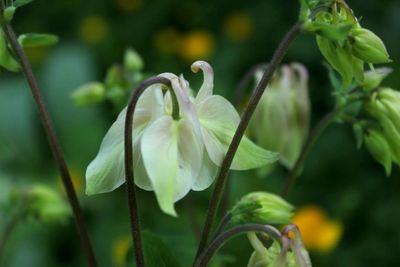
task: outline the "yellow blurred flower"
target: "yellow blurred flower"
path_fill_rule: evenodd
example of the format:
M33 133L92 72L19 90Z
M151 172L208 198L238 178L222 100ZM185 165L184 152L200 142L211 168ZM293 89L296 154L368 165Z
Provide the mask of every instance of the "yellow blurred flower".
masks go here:
M70 169L71 180L75 190L79 195L83 194L84 192L83 184L84 178L80 171L77 170L73 168ZM65 192L62 180L60 176L59 175L57 179L58 187L64 192Z
M126 261L127 255L130 249L132 244L131 237L129 236L125 236L118 238L114 243L112 251L112 257L114 264L114 266L119 267L125 267L126 265Z
M94 16L85 17L87 18L83 19L80 25L79 30L80 38L84 41L88 43L93 44L97 43L103 40L106 36L108 31L108 27L107 23L104 18L98 16L92 15Z
M293 218L293 223L299 227L305 247L310 250L313 250L321 252L327 252L335 248L339 241L342 235L343 231L342 225L338 222L330 220L324 210L314 205L309 205L311 206L306 206L298 210L295 214Z
M178 52L181 58L189 62L192 62L196 60L203 60L209 58L212 54L214 50L215 44L214 37L208 32L198 30L200 31L194 31L182 36L180 43L180 48Z
M133 11L141 7L141 6L143 2L142 0L115 0L117 6L120 10L127 11Z
M224 29L227 34L232 40L237 41L242 41L246 40L250 38L253 32L253 22L251 19L251 17L244 13L240 12L236 12L231 14L227 17L226 18L224 22Z
M180 41L180 36L177 30L171 27L167 27L158 32L155 36L154 40L154 44L156 48L160 53L165 54L173 54L178 50Z

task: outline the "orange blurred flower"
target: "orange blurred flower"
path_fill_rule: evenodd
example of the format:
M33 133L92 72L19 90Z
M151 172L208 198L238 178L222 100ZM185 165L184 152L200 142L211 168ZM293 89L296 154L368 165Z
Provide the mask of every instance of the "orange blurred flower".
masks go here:
M312 205L306 206L298 210L295 214L293 218L293 223L299 227L305 247L310 250L313 250L321 252L327 252L331 250L336 247L341 237L343 232L343 228L341 224L328 218L327 213L319 207Z
M212 54L214 50L215 43L213 35L208 32L198 30L200 31L194 31L187 34L182 37L180 41L180 48L178 52L182 59L187 60L185 61L191 62L197 60L203 60L209 58Z
M236 12L231 14L227 17L226 18L224 22L224 29L227 34L232 40L237 41L242 41L246 40L250 38L253 32L253 22L251 19L251 17L244 13L240 12Z
M131 238L128 234L127 236L123 236L117 239L114 243L112 250L112 257L114 264L114 266L119 267L125 267L126 265L126 259L132 243Z
M107 23L104 18L98 16L92 15L94 16L85 17L87 18L83 19L80 25L79 30L80 38L84 41L88 43L93 44L97 43L103 40L106 36L108 31L108 27Z

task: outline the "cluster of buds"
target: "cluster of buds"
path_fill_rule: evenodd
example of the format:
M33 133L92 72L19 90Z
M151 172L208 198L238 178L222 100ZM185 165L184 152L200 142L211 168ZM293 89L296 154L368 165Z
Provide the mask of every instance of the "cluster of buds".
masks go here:
M362 27L350 8L343 0L327 0L325 1L303 1L303 19L305 20L304 29L316 34L317 43L321 52L332 68L336 70L341 75L344 89L348 89L354 78L358 84L362 84L364 79L364 64L374 64L387 63L391 61L388 53L382 40L371 31Z
M124 56L123 64L121 65L115 64L108 69L104 82L90 82L79 87L73 92L72 97L73 102L78 106L89 106L96 105L104 101L108 100L112 103L116 110L120 111L126 104L131 91L134 87L144 79L146 75L142 72L144 67L143 61L140 55L133 49L127 49Z
M311 267L312 265L309 255L303 244L299 230L295 225L287 225L282 229L280 236L280 240L273 240L272 246L271 244L267 249L263 243L254 232L248 234L248 238L254 249L249 261L247 267Z
M280 153L280 161L286 168L292 168L299 155L309 131L310 113L310 102L308 88L308 74L307 70L302 64L296 63L282 66L280 70L276 73L261 99L259 104L256 109L250 124L251 133L257 143L264 148ZM261 79L262 71L256 72L256 84Z
M384 166L387 175L391 174L392 163L400 164L400 92L394 90L389 88L381 88L372 93L370 99L366 102L365 107L366 110L378 123L377 127L367 127L364 131L364 141L367 148L371 154L378 162Z

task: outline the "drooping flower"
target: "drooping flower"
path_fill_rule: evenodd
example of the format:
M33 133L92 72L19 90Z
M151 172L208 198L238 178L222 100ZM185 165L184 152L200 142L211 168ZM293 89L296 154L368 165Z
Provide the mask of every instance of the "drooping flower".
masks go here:
M280 161L286 168L292 168L299 155L309 131L310 112L311 106L308 91L308 74L307 70L302 64L296 63L291 64L283 66L275 75L267 90L263 95L252 119L250 124L251 130L257 144L266 149L276 151L280 153ZM262 72L256 73L256 81L261 80Z
M189 83L183 78L170 73L160 75L171 80L172 92L163 90L162 85L153 85L144 92L137 103L133 121L133 162L135 174L135 184L145 190L154 191L161 209L167 214L176 215L173 203L184 197L191 189L198 191L208 188L211 184L227 150L240 119L238 114L231 104L222 97L213 95L213 75L211 66L204 62L200 61L192 65L193 71L204 70L204 82L195 98L190 95ZM94 194L112 191L124 183L125 179L124 158L124 125L126 113L125 108L120 114L104 138L98 154L88 167L86 172L87 186L86 190L87 194ZM232 165L231 169L242 170L260 167L277 160L277 154L263 149L257 146L244 136ZM174 113L179 110L178 116Z

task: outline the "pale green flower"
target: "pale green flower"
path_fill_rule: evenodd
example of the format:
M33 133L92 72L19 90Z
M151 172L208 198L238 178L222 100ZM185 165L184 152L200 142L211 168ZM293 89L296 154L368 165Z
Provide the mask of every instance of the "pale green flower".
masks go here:
M218 166L220 166L240 119L238 114L231 104L221 96L212 95L213 89L213 76L211 67L206 62L195 62L192 67L196 72L199 68L204 70L205 80L196 97L191 97L189 83L183 78L170 73L160 75L171 80L172 89L177 99L180 113L177 119L172 118L173 105L170 92L165 92L161 85L154 85L147 89L140 98L136 107L133 124L133 154L135 177L135 184L145 190L154 191L161 209L167 214L176 215L174 203L184 197L191 189L197 191L207 189L214 180ZM111 191L125 183L124 154L124 125L126 109L124 109L106 135L101 146L98 154L88 167L86 172L87 186L86 190L87 194L93 194ZM260 167L276 160L277 154L261 149L244 136L232 165L232 169L242 170Z
M308 91L308 74L307 70L302 64L296 63L282 66L280 70L276 73L273 79L263 95L251 121L251 132L254 137L257 144L266 149L276 151L280 153L280 161L286 168L292 168L299 155L309 131L310 112L311 106ZM256 74L256 83L261 79L262 73L260 72Z

